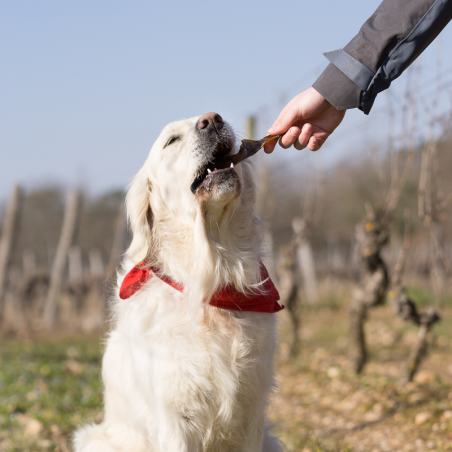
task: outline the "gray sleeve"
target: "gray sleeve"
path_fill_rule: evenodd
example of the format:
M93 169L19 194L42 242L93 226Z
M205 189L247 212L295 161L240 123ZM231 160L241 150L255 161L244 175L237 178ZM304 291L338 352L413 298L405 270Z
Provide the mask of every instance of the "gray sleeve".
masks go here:
M330 63L314 84L313 87L329 101L337 110L360 108L365 114L369 113L378 93L388 88L393 80L400 76L407 67L425 50L452 18L452 0L384 0L372 16L365 22L360 31L343 49L325 53Z

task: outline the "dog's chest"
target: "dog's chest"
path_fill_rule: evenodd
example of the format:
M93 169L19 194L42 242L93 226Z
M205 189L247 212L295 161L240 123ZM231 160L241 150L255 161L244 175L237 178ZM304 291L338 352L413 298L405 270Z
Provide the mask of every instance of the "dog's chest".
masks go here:
M141 317L136 313L127 317L138 322L134 325L130 325L129 336L132 340L130 349L134 356L133 362L140 380L139 386L150 403L165 407L180 419L185 428L206 431L221 429L227 437L227 431L241 431L247 418L252 418L261 407L263 396L268 393L273 382L274 316L269 314L235 312L207 306L199 320L195 321L185 310L182 299L165 300L165 305L157 305L144 316L141 308ZM241 437L235 433L233 437Z

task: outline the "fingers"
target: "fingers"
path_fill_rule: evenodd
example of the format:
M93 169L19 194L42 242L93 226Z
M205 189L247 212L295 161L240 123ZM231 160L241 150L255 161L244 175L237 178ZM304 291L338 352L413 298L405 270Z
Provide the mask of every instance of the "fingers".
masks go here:
M325 140L312 136L313 128L311 124L304 124L304 125L301 131L298 127L291 127L287 133L280 138L279 142L281 147L285 149L289 148L293 145L297 150L301 150L305 148L309 143L309 149L314 150L318 150L321 146Z
M324 139L317 137L313 136L309 138L308 149L312 151L318 151L325 141Z
M287 149L293 146L298 150L301 150L307 147L312 151L316 151L320 149L326 140L326 136L322 138L312 135L313 131L313 128L311 124L305 124L301 130L297 127L290 128L288 132L279 139L279 143L282 148ZM272 153L276 145L276 141L273 141L264 146L264 151L268 154Z
M281 147L285 149L286 149L292 146L297 140L301 132L299 127L292 127L280 138L279 142Z
M299 136L297 141L294 143L294 147L298 150L302 150L303 149L307 146L312 133L313 129L311 124L304 124L301 132Z

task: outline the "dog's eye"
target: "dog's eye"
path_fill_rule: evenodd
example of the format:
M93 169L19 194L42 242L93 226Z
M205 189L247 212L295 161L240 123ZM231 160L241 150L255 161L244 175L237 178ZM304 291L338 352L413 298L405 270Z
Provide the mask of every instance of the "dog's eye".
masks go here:
M170 138L167 142L164 147L166 147L181 139L181 136L174 136Z

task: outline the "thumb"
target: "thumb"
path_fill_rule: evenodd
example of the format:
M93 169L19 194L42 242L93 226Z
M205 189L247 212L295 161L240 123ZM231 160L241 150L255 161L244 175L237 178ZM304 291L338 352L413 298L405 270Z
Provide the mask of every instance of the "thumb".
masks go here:
M268 134L272 135L276 135L284 133L293 125L301 119L301 115L298 109L289 104L285 107L276 120L272 126L268 130Z

